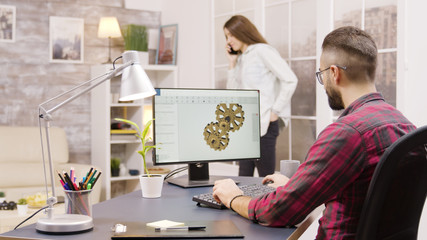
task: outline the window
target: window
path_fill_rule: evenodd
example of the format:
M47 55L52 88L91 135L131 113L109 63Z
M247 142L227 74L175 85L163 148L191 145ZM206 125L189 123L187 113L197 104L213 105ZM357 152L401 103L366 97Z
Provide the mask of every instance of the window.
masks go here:
M288 63L298 78L299 82L292 99L292 113L290 125L281 132L277 144L277 166L280 159L289 159L304 160L308 149L315 140L318 132L335 118L341 113L323 109L319 113L316 107L317 104L328 106L327 97L319 98L315 92L324 94L324 89L319 90L315 77L315 72L318 67L321 41L316 38L321 38L332 30L341 26L350 25L364 29L373 36L379 49L378 64L376 75L377 90L383 94L387 102L396 106L397 9L397 0L338 0L322 1L322 5L318 5L316 0L255 0L249 1L239 0L213 0L215 29L214 34L214 70L215 87L224 89L226 82L228 65L224 50L225 42L222 26L233 14L241 14L247 16L257 27L269 43L277 49L281 55Z
M378 62L376 74L376 86L378 91L382 93L388 103L396 107L396 85L397 41L397 0L356 0L352 1L340 0L334 0L334 6L335 10L334 15L334 29L346 25L356 26L363 29L373 37L377 45L378 51Z

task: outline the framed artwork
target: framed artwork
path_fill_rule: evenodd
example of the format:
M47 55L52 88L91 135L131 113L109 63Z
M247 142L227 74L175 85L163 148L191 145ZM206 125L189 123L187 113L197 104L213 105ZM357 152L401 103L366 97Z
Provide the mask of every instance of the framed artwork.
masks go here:
M83 44L84 40L84 20L80 18L59 17L51 16L49 19L49 32L50 36L49 43L49 48L50 62L69 63L83 63L84 55L84 48Z
M176 24L172 24L174 25L168 25L160 26L159 31L159 37L157 50L156 55L156 64L164 64L175 65L176 63L177 40L178 31L178 25Z
M0 42L15 42L15 38L16 18L16 8L15 6L5 5L0 5Z

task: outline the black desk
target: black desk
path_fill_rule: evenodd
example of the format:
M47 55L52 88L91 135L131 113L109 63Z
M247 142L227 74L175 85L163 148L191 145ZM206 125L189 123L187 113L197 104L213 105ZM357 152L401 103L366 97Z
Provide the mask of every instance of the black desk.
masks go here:
M113 225L122 221L130 221L149 222L166 219L174 221L190 221L229 220L233 221L246 238L243 239L285 239L291 235L295 228L274 228L261 226L246 219L229 210L221 210L199 207L192 200L192 196L211 191L213 187L208 187L190 188L186 189L173 185L165 183L161 198L153 199L142 198L141 191L134 192L106 201L93 205L94 230L87 233L61 236L55 235L48 235L37 233L34 224L11 231L0 235L3 236L49 239L111 239L111 233L110 229ZM240 177L236 177L243 184L260 183L262 178Z

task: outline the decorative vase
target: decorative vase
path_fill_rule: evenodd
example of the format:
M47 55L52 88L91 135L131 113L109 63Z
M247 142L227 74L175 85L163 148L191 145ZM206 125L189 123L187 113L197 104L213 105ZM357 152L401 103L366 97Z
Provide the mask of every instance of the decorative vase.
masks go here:
M120 165L119 176L125 176L127 172L126 166L122 163Z
M142 192L142 197L145 198L157 198L161 197L162 190L164 177L162 176L164 175L156 174L150 174L151 177L148 177L147 173L142 175L140 175L140 184Z
M28 205L17 205L18 215L26 215L28 210Z
M149 65L149 55L148 51L138 51L140 62L141 66Z

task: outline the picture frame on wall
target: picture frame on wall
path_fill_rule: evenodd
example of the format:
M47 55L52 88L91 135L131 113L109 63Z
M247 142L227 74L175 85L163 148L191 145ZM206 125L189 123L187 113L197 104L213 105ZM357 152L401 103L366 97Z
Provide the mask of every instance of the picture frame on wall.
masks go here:
M15 6L7 5L0 5L0 42L15 42L16 16L16 8Z
M159 31L158 45L156 53L156 64L175 65L176 63L177 48L178 32L178 24L173 24L169 25L164 25L160 26Z
M63 63L83 63L84 57L84 19L80 18L61 17L51 16L49 18L49 50L50 62Z

